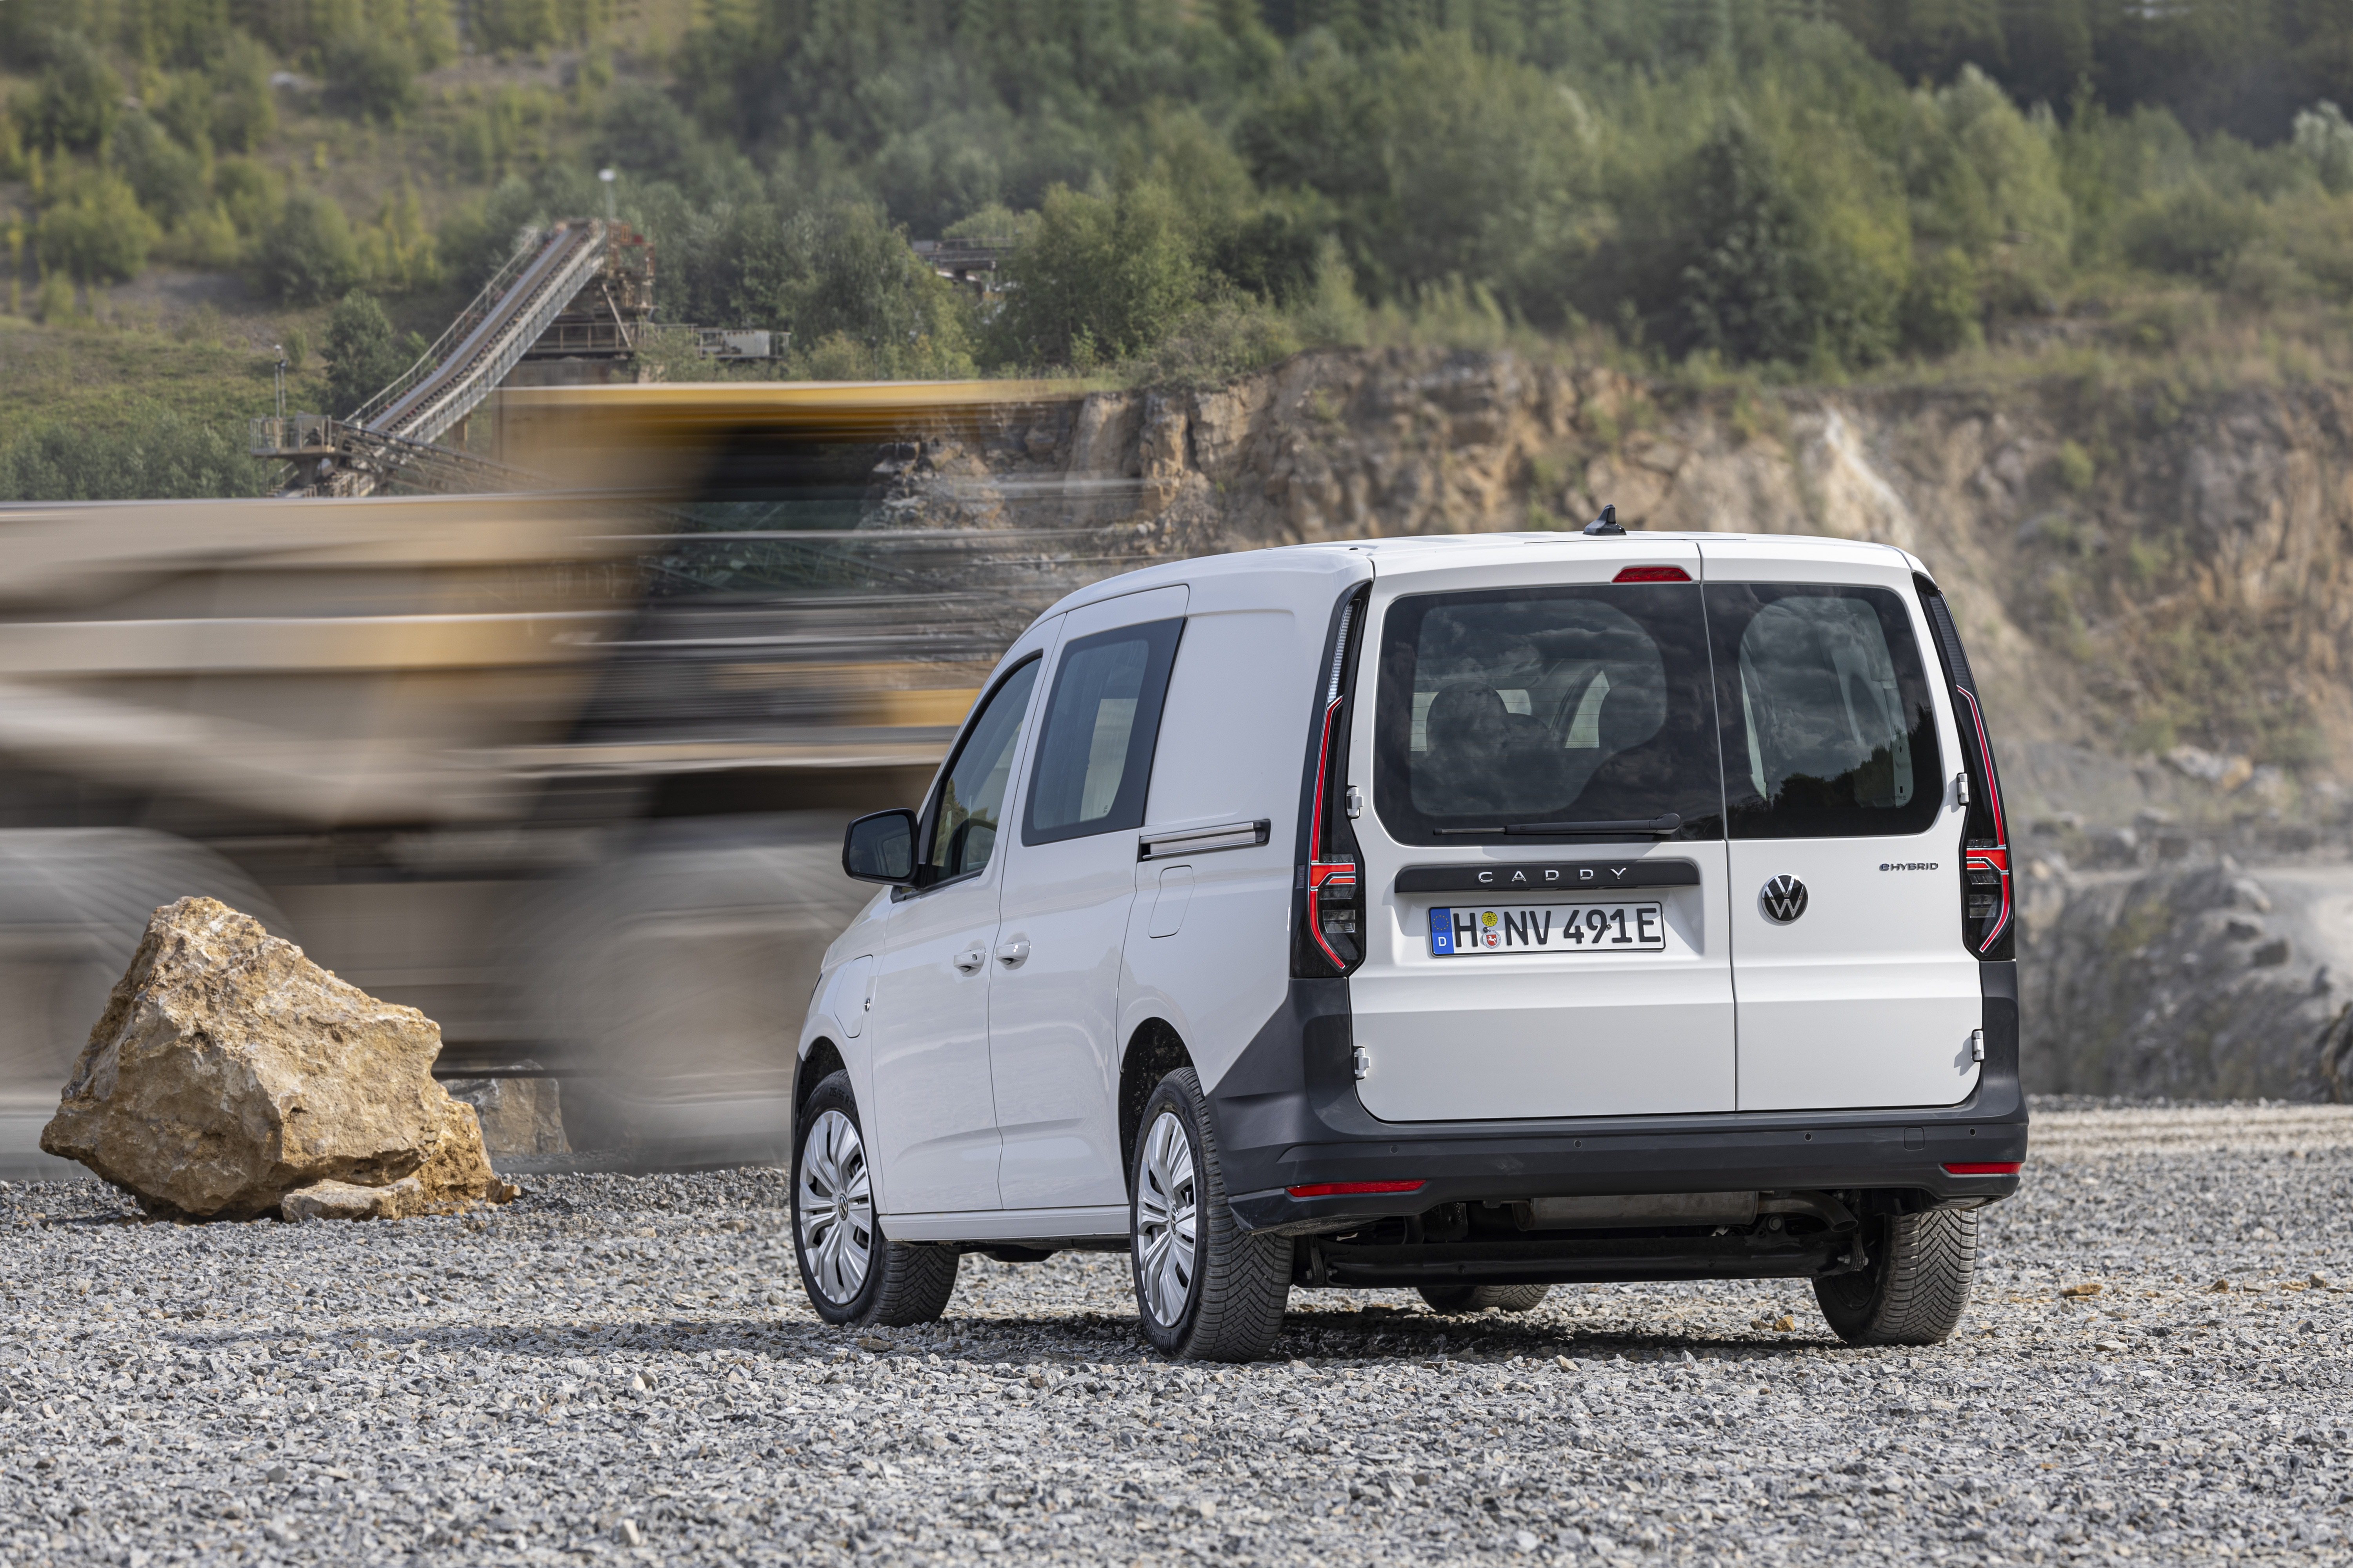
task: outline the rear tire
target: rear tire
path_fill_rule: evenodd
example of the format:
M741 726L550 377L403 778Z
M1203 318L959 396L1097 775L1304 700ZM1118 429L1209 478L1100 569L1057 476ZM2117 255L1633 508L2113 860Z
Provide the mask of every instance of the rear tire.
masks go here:
M1187 1066L1165 1076L1146 1101L1139 1125L1131 1184L1131 1260L1139 1315L1145 1334L1155 1348L1174 1358L1234 1362L1252 1361L1265 1354L1279 1334L1291 1285L1293 1244L1289 1237L1241 1232L1228 1202L1215 1136L1197 1075Z
M1418 1292L1431 1311L1443 1315L1464 1315L1491 1309L1518 1314L1535 1309L1546 1299L1551 1287L1540 1284L1439 1287L1435 1286L1417 1287Z
M1956 1330L1967 1308L1977 1255L1979 1214L1977 1210L1934 1210L1920 1213L1874 1216L1865 1221L1864 1240L1871 1261L1863 1270L1816 1279L1817 1300L1834 1332L1852 1346L1926 1346L1942 1342Z
M891 1242L881 1231L873 1206L871 1176L849 1076L839 1071L828 1075L812 1092L797 1127L792 1177L792 1229L800 1278L812 1305L825 1321L841 1326L903 1327L937 1319L953 1296L961 1255L954 1247Z

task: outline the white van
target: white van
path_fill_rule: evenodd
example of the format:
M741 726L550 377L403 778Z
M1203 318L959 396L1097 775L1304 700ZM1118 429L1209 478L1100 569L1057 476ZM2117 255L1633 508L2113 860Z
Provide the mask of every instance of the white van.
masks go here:
M964 1251L1023 1261L1074 1247L1130 1252L1145 1334L1168 1354L1234 1361L1265 1351L1293 1287L1412 1287L1438 1311L1530 1308L1556 1281L1809 1277L1833 1329L1852 1344L1931 1343L1951 1333L1968 1299L1980 1205L2015 1192L2026 1148L2005 827L1988 733L1950 612L1920 561L1895 548L1811 537L1621 533L1611 524L1577 534L1471 535L1296 546L1156 566L1074 593L1029 628L996 670L922 808L866 816L849 830L844 869L888 886L830 948L799 1043L793 1194L802 1279L832 1322L912 1324L942 1313Z

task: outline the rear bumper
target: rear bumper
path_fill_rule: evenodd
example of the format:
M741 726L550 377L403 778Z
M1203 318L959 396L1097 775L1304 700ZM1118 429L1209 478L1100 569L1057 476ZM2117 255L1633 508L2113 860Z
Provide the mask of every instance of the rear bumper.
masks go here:
M1423 1213L1438 1203L1554 1196L1770 1190L1905 1190L1938 1202L2005 1198L2018 1191L2019 1176L1957 1175L1947 1166L2023 1161L2029 1118L2018 1079L2014 965L1985 965L1987 1057L1973 1096L1954 1107L1594 1118L1542 1122L1400 1124L1377 1121L1361 1105L1351 1071L1345 981L1294 981L1289 1006L1270 1022L1209 1097L1231 1208L1247 1230L1325 1231L1338 1221ZM1321 1183L1424 1181L1412 1192L1294 1198L1288 1189Z

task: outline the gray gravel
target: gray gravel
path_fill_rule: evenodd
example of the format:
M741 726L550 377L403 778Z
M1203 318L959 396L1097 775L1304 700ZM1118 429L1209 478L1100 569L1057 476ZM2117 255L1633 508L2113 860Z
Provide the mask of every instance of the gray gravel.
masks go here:
M2039 1562L2102 1558L2348 1562L2348 1278L2353 1278L2353 1115L2247 1110L2079 1111L2042 1118L2025 1196L1992 1211L1978 1301L1955 1342L1930 1351L1841 1350L1799 1284L1573 1287L1529 1317L1440 1320L1399 1292L1299 1293L1275 1360L1241 1370L1174 1366L1138 1351L1123 1258L1077 1255L1024 1266L969 1259L945 1322L854 1340L815 1322L794 1283L776 1173L538 1178L526 1199L490 1218L297 1226L147 1224L92 1182L0 1191L0 1558L7 1563L712 1562L1029 1559L1332 1563L1531 1559Z

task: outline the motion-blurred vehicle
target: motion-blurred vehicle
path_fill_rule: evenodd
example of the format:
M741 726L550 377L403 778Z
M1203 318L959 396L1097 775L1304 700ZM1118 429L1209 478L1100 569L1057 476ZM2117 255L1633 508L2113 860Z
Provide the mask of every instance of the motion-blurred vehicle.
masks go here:
M1271 1345L1292 1287L1412 1287L1440 1311L1532 1308L1553 1281L1808 1277L1832 1328L1852 1344L1931 1344L1953 1332L1969 1292L1979 1207L2016 1192L2026 1144L2005 830L1993 759L1953 620L1921 561L1888 546L1801 537L1624 533L1609 524L1587 534L1462 536L1304 546L1162 565L1100 582L1060 601L1010 645L919 812L892 808L850 824L844 869L886 886L832 946L805 1026L793 1193L802 1282L834 1322L924 1320L944 1308L962 1250L1027 1258L1070 1247L1129 1251L1145 1336L1167 1354L1241 1361Z
M37 1153L37 1132L153 906L197 892L248 908L347 980L441 1023L444 1076L544 1074L560 1078L570 1144L652 1164L783 1157L796 1028L824 948L863 897L838 867L839 827L857 813L917 798L987 668L1031 615L1094 568L1056 529L941 527L892 500L894 477L934 444L1057 415L1059 393L998 384L832 387L739 385L541 388L500 397L501 462L562 477L562 493L0 507L0 954L12 1004L0 1022L0 1167L21 1175L69 1170Z

